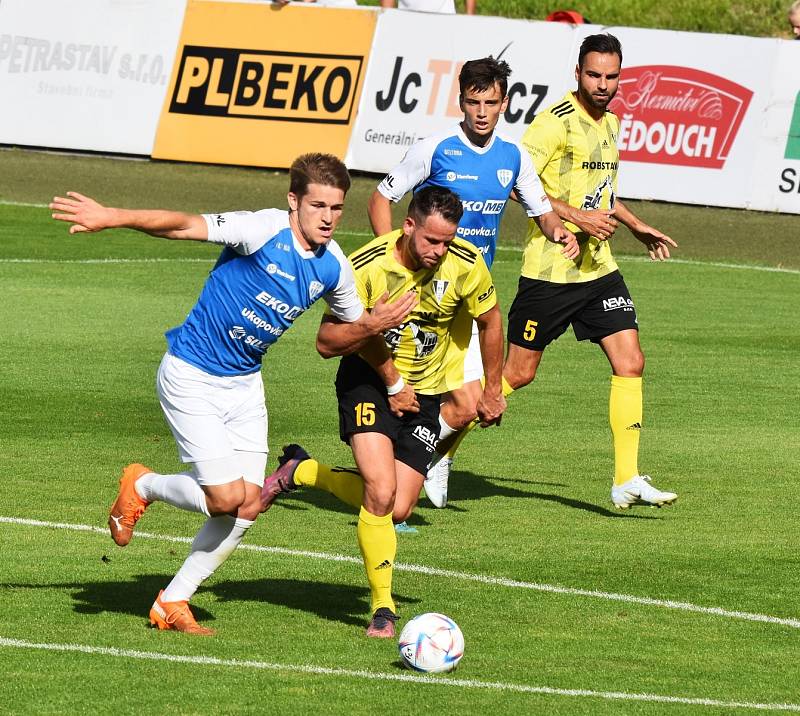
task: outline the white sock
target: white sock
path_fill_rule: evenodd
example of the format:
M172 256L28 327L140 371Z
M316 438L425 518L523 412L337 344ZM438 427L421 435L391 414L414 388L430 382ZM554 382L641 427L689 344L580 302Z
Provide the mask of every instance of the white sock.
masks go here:
M440 413L439 418L440 429L439 436L439 440L443 440L449 437L457 432L457 431L448 424L443 418Z
M238 545L254 521L247 520L227 515L209 517L195 538L189 555L176 575L163 592L162 602L188 601L192 597L201 583L213 574L220 565L225 561Z
M135 483L134 487L139 496L148 502L161 501L184 510L201 513L209 517L209 512L204 491L191 473L184 473L169 475L164 475L153 473L148 473L139 478Z

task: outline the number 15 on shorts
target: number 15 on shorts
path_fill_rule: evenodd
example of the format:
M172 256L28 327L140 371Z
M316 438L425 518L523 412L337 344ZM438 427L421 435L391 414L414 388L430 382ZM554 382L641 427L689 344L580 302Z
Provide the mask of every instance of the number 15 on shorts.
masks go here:
M356 425L360 427L365 426L371 426L375 424L375 404L371 402L360 402L355 407Z

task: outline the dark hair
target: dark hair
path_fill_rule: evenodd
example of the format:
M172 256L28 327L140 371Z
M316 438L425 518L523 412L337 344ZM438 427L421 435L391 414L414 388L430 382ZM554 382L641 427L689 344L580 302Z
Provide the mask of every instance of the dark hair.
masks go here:
M591 52L596 52L606 54L617 54L622 63L622 50L620 41L614 36L607 33L587 36L583 41L579 50L578 63L579 68L583 66L583 62L587 54Z
M459 74L459 84L461 96L468 90L484 91L493 87L495 83L499 83L502 97L506 97L508 84L507 80L512 72L507 62L489 56L484 58L465 62Z
M290 183L289 191L301 199L308 192L308 185L312 183L339 188L346 194L351 184L350 176L346 167L341 160L331 154L315 153L307 153L296 158L289 169Z
M449 189L433 185L429 185L421 189L414 194L408 208L407 214L419 224L424 223L425 219L435 213L440 215L450 223L457 225L461 219L463 212L462 203L458 195Z

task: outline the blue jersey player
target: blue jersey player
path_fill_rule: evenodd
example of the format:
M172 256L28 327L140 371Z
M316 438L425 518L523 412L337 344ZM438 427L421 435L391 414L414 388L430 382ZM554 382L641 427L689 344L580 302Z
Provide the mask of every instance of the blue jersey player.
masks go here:
M408 192L430 185L447 187L460 196L464 210L456 235L479 247L490 269L494 258L501 218L512 191L529 216L535 220L548 240L565 245L561 252L568 258L573 258L580 252L575 237L564 226L552 207L537 175L529 154L517 143L504 138L494 130L508 103L507 85L510 69L506 62L488 57L465 62L459 75L460 93L459 102L465 118L454 127L425 138L410 148L402 162L385 177L370 199L369 216L375 235L383 235L391 230L390 202L397 202ZM475 326L464 364L463 387L449 392L442 403L440 418L442 448L438 449L425 483L426 494L437 507L444 507L447 499L447 484L452 457L443 454L447 441L476 417L476 405L483 392L480 383L482 365Z
M355 289L352 269L332 236L341 215L350 180L346 167L333 155L309 154L299 157L290 168L289 209L201 215L159 210L131 210L106 207L74 191L51 202L53 218L71 223L70 233L127 227L165 238L208 241L224 246L196 304L183 324L166 332L168 348L159 368L156 384L160 402L187 471L172 475L161 475L138 463L124 468L118 496L110 511L109 526L114 542L123 547L131 540L135 524L151 502L160 501L205 515L207 519L194 540L188 557L170 584L159 593L150 612L151 625L206 636L213 632L196 622L187 603L197 589L232 553L261 510L261 494L267 458L267 415L260 369L264 353L314 301L324 297L337 321L327 323L318 336L318 346L330 356L370 346L377 370L393 388L400 381L380 333L404 321L416 298L410 293L390 305L383 299L370 314L365 311ZM401 387L393 397L393 409L414 409L413 390Z

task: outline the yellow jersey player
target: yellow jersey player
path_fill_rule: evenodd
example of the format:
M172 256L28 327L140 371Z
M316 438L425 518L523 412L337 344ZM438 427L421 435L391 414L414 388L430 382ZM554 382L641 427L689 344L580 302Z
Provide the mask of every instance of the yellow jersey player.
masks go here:
M391 590L397 539L393 523L407 520L417 502L429 462L438 441L440 395L459 386L463 380L463 354L469 345L473 320L477 322L485 382L476 410L483 426L498 423L506 405L501 386L503 345L502 322L490 273L478 248L454 236L464 208L457 194L446 188L431 185L418 191L412 199L402 229L380 236L351 255L358 294L368 309L387 298L416 291L419 302L402 325L383 333L400 378L391 386L368 364L366 352L343 357L336 376L341 438L350 445L359 472L327 467L312 459L297 444L286 447L279 469L265 480L262 505L266 510L278 494L303 486L321 488L360 510L357 534L370 586L372 617L366 634L376 637L394 637L397 617ZM318 333L318 347L323 356L337 355L339 344L326 335L326 327L337 328L341 320L327 315ZM415 391L416 402L395 400L409 385Z
M606 109L618 89L622 57L620 41L609 33L588 36L582 44L575 72L578 88L535 118L521 141L529 151L554 209L578 238L581 252L575 259L567 259L545 239L536 224L530 222L519 288L509 313L508 350L503 376L511 388L517 389L533 381L544 349L572 324L577 340L590 340L601 348L611 364L610 420L615 452L615 471L611 493L612 504L623 510L636 502L659 506L675 502L677 494L656 489L638 469L639 436L642 425L642 380L644 357L639 342L636 308L612 255L609 241L620 221L646 246L653 260L666 260L675 241L639 219L616 196L617 187L619 119Z

